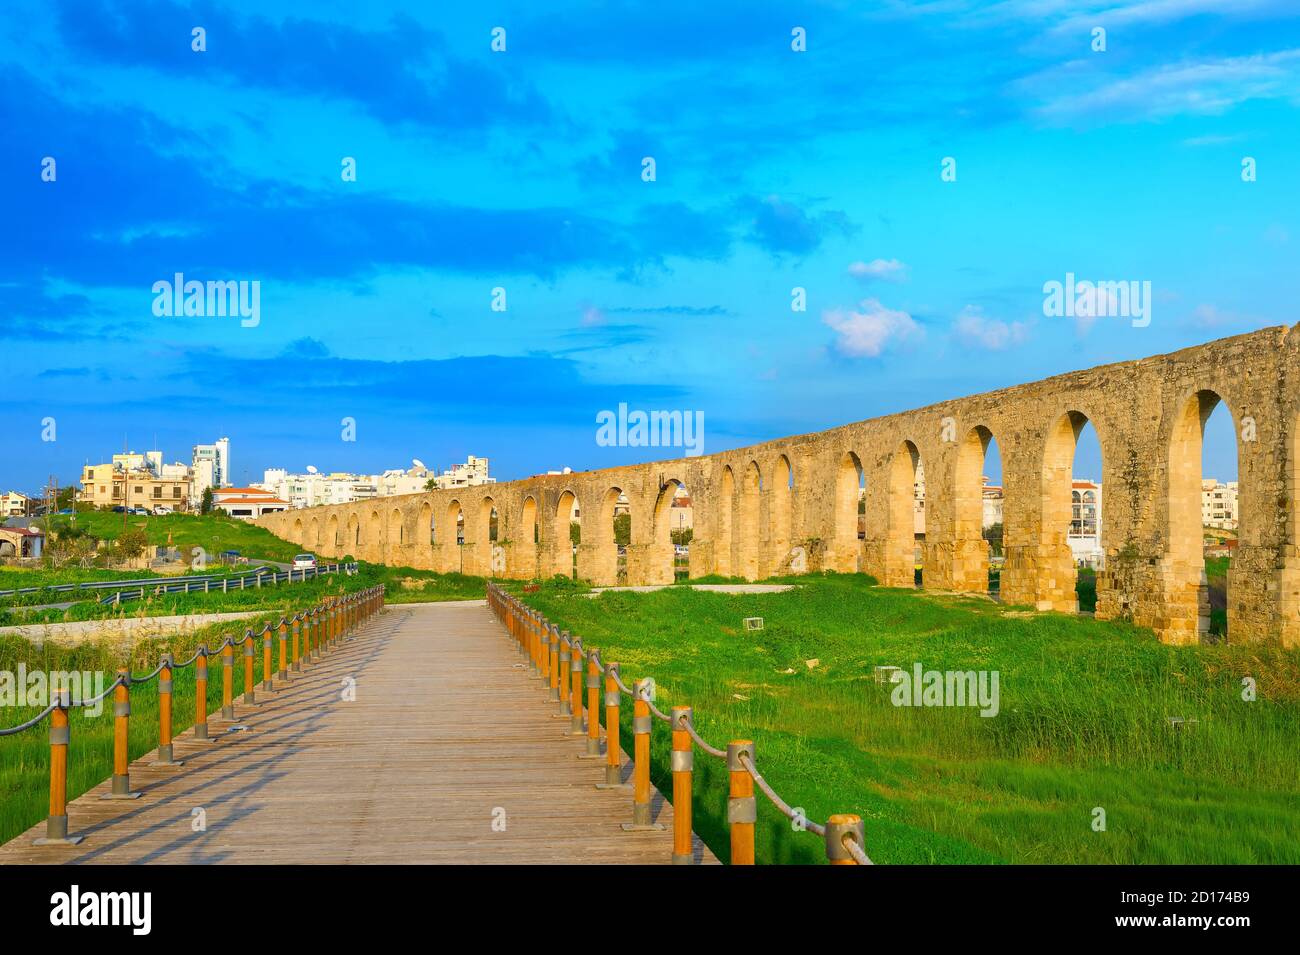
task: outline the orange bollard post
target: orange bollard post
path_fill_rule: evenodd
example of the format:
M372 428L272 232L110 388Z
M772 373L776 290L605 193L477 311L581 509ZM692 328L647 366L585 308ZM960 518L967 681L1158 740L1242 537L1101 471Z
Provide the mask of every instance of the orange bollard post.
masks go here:
M282 617L278 628L279 658L279 668L278 672L279 678L283 681L287 679L287 667L288 663L287 656L288 624ZM268 687L270 682L268 677Z
M585 668L585 656L581 640L575 637L571 643L570 671L571 675L570 700L571 721L570 726L570 735L580 735L584 734L583 715L582 687Z
M845 844L847 840L852 840L865 851L865 830L862 818L855 814L836 814L829 817L825 830L827 858L830 865L859 865Z
M245 702L249 704L255 704L254 675L255 662L254 637L252 630L247 629L244 644L244 684L245 690L244 694Z
M45 836L34 840L34 845L75 845L83 841L84 835L69 836L67 812L67 775L70 732L68 712L71 705L70 689L65 688L51 690L51 701L55 707L50 714L49 742L50 746L50 787L49 812Z
M587 692L587 731L586 752L577 758L582 759L596 759L601 757L599 741L600 726L599 713L599 693L601 682L600 668L597 662L597 653L594 648L587 652L587 670L585 680Z
M114 729L113 766L110 792L100 798L111 799L133 799L141 797L139 792L131 792L129 778L129 752L130 674L129 669L118 669L117 674L118 684L114 691L113 700Z
M269 691L273 688L272 683L272 670L273 664L271 627L266 625L263 631L263 688Z
M692 841L692 782L694 755L692 738L686 727L691 726L694 711L689 706L678 706L671 709L672 744L670 760L670 767L672 774L674 829L672 863L676 865L690 865L694 860Z
M547 681L549 685L548 700L556 702L560 701L561 696L559 688L560 672L560 636L558 627L552 623L549 628L548 675Z
M279 638L279 678L284 681L289 675L289 622L282 617L279 620L279 628L277 628L277 634ZM270 683L269 679L266 683Z
M614 662L606 665L605 694L606 766L605 782L596 785L598 789L628 789L621 781L620 715L620 693L617 683L619 664Z
M152 765L159 766L180 766L184 762L175 760L173 754L173 673L174 657L170 652L163 655L163 665L159 675L158 693L160 726L158 756Z
M301 667L300 658L300 648L301 622L305 617L305 613L300 616L295 616L292 626L292 658L291 665L294 672L299 672Z
M223 682L222 695L222 719L229 720L234 720L233 695L233 676L234 654L233 645L227 643L222 649Z
M558 667L556 685L556 694L560 703L559 718L570 718L571 708L569 686L572 652L572 644L569 632L565 631L560 634Z
M208 674L206 645L201 644L198 649L198 655L195 661L195 715L194 736L195 740L208 740L207 707L207 688Z
M653 681L644 678L634 683L633 730L634 734L633 765L633 821L622 825L623 831L663 830L664 825L652 821L650 795L651 790L650 773L650 747L652 727L652 716L649 706L653 692Z
M727 766L730 773L730 793L727 816L730 827L731 865L755 865L754 836L756 817L756 803L753 793L753 779L741 759L746 756L752 766L754 757L754 745L751 740L732 741L727 748Z

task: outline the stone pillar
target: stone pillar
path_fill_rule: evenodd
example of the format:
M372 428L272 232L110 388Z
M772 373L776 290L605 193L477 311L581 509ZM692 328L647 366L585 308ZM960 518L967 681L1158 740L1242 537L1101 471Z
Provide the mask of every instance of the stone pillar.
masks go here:
M580 544L578 550L578 577L600 587L611 587L617 585L617 554L616 545L611 541L606 544ZM631 566L629 562L629 580L631 577Z
M674 581L673 566L673 550L671 544L655 543L645 544L629 544L627 550L628 583L633 586L670 584Z

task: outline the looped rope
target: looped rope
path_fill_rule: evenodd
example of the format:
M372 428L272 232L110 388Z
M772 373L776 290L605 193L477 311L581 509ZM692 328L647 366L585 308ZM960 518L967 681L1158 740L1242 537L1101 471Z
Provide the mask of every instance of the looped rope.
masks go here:
M874 865L873 861L869 858L863 848L852 834L846 834L842 840L842 844L849 853L859 865Z
M44 709L41 713L25 722L16 726L3 729L0 729L0 737L3 737L20 733L38 724L54 711L56 705L52 704Z
M164 659L154 671L144 676L140 676L130 675L130 684L142 683L150 681L161 672L163 668L167 666L167 663Z
M739 754L739 760L759 788L782 814L793 821L797 820L801 821L806 829L820 836L825 836L825 827L798 814L775 792L751 761L748 753L742 750Z
M719 758L725 759L727 754L725 750L719 749L712 746L699 735L695 729L691 721L684 717L679 721L679 725L686 730L696 745L709 755Z
M190 659L182 663L173 664L173 669L182 669L186 668L195 662L201 654L205 648L201 646Z
M91 706L103 700L119 686L126 685L126 679L119 675L112 683L107 686L103 692L96 696L89 699L77 700L71 701L71 707L86 707Z

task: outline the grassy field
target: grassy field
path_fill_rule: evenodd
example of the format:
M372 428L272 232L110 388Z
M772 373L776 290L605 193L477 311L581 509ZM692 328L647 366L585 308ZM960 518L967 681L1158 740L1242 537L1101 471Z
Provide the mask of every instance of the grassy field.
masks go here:
M303 549L292 543L281 539L263 528L219 513L205 515L183 514L139 516L126 515L125 527L144 530L150 546L170 544L179 549L195 546L203 547L214 564L218 554L227 550L239 551L243 556L286 562ZM114 540L124 530L123 514L103 511L81 511L76 516L76 524L100 540ZM71 516L55 516L52 520L55 528L72 520Z
M1300 653L1265 645L1163 646L1147 631L1083 617L1031 613L972 598L947 598L877 587L860 575L789 578L797 591L764 595L725 595L672 588L649 594L611 593L588 599L573 582L551 582L524 599L622 665L625 680L654 675L659 705L692 704L700 733L716 746L741 737L755 740L760 769L783 797L820 821L833 812L858 812L866 821L869 853L881 863L1300 863ZM987 719L968 707L897 707L873 675L874 665L914 666L940 670L995 670L999 673L1000 711ZM814 862L824 855L816 837L797 832L760 796L758 843L760 862ZM720 762L697 755L697 829L717 854L726 858L725 774ZM656 784L667 790L668 733L656 720L653 740ZM1244 676L1257 680L1258 699L1242 700ZM742 619L763 616L764 630L744 631ZM1096 809L1104 810L1106 831L1093 831ZM1175 730L1169 716L1198 721Z

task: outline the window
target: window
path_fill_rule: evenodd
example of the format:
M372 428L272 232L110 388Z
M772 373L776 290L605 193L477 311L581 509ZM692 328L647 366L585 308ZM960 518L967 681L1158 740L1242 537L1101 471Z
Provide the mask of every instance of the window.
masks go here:
M160 499L162 496L162 485L155 485L153 488L153 497L156 499Z
M181 487L178 485L172 487L172 497L175 499L179 499L181 496Z

